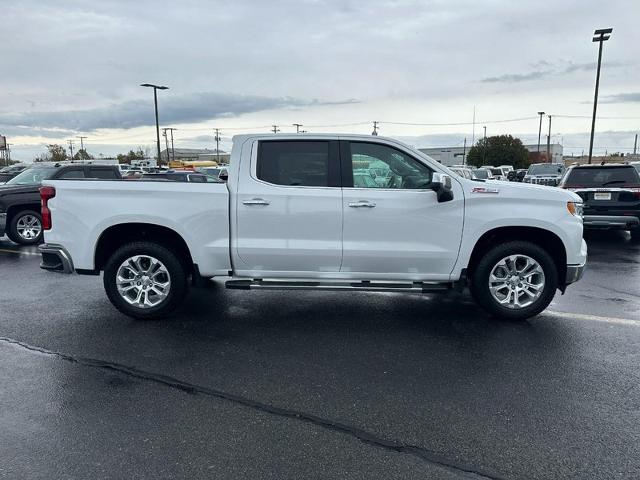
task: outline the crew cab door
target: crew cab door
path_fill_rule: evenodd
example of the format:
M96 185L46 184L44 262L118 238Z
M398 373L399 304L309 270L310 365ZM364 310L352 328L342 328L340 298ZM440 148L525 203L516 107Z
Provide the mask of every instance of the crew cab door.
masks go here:
M342 256L342 192L340 186L340 165L338 141L278 139L274 140L255 140L251 146L250 165L243 152L235 202L236 214L235 246L237 255L235 268L240 275L259 277L315 276L319 273L339 273Z
M464 205L462 190L458 182L454 181L454 199L439 203L436 192L430 188L433 171L425 162L390 144L375 142L341 141L342 176L344 184L343 193L343 258L341 272L352 273L354 277L369 278L428 280L448 280L457 258L460 247L463 223Z

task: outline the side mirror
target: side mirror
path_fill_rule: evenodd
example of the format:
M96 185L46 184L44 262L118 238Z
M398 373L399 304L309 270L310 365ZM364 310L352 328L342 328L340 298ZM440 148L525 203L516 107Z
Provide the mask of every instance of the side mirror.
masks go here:
M450 176L446 174L438 173L434 173L432 177L431 187L436 193L438 202L445 202L453 200L454 196L452 190L452 180Z
M228 181L228 172L221 172L218 178L221 180L225 182Z

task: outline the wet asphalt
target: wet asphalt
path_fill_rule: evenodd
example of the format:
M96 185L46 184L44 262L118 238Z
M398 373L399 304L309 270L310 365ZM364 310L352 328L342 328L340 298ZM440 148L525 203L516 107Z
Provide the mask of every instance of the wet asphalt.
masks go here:
M35 248L18 247L3 237L0 245L0 478L279 478L387 479L392 478L603 478L640 478L640 247L621 232L588 233L589 267L582 281L557 296L547 312L523 323L495 321L478 310L465 293L421 296L390 293L252 292L226 290L219 281L191 291L184 306L171 319L151 322L134 321L118 313L107 300L99 277L68 276L41 271Z

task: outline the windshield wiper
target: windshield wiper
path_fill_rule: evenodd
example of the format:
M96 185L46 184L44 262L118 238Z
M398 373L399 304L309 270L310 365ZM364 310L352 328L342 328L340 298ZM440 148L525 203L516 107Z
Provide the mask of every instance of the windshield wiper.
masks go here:
M609 181L602 184L602 186L606 186L611 184L620 183L627 183L627 181L625 180L611 180L613 181Z

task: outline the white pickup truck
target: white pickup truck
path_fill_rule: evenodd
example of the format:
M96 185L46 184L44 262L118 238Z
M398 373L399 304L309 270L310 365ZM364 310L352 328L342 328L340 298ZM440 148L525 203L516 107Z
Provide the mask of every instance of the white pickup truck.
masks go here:
M587 249L584 241L580 197L568 191L549 187L464 179L417 150L390 138L346 135L275 134L234 136L227 183L188 183L128 181L46 181L41 189L43 225L46 243L41 246L42 268L61 272L98 275L102 270L105 290L114 307L135 318L156 318L167 314L178 306L187 292L190 279L226 277L226 288L271 288L426 292L468 286L477 302L491 314L514 319L526 318L544 311L558 290L580 279L586 264Z

